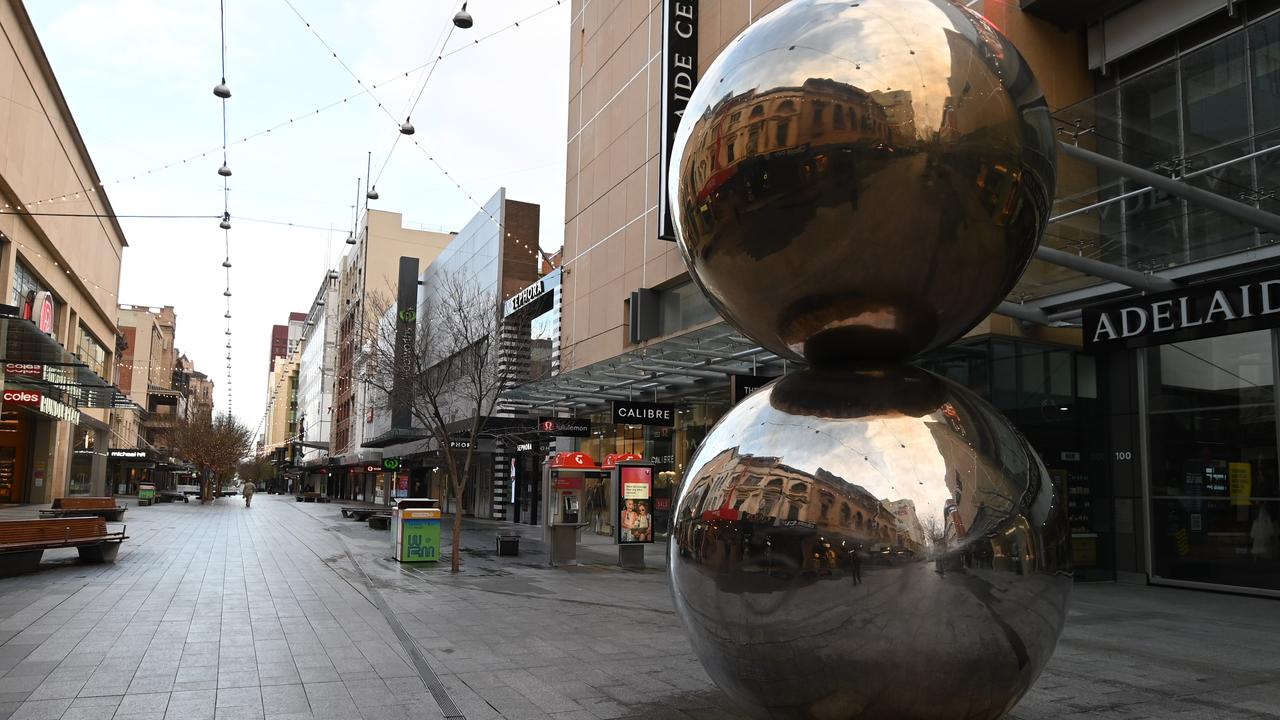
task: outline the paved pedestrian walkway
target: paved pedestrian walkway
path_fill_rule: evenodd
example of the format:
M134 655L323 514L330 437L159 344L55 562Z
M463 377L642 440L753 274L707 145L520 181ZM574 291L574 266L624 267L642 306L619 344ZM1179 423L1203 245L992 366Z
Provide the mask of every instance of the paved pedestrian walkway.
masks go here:
M197 504L131 507L126 516L130 538L114 565L79 565L74 551L50 551L40 573L0 581L0 720L104 718L459 718L463 719L734 718L742 716L709 681L678 628L662 570L624 571L610 565L606 549L583 553L587 563L575 569L549 569L536 530L524 528L520 557L495 557L494 532L512 526L469 520L463 540L463 573L450 576L447 564L406 567L390 562L388 533L339 517L338 504L306 504L260 494L248 511L236 497L203 508ZM1047 671L1013 714L1020 720L1075 718L1239 718L1280 716L1280 602L1210 593L1117 585L1080 585L1076 589L1066 633ZM0 517L35 516L33 508L0 509Z

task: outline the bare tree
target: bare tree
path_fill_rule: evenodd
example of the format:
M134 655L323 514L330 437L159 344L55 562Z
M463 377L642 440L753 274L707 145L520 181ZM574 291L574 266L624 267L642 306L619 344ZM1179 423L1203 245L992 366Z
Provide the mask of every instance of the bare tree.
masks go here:
M455 275L442 277L426 290L427 300L419 309L397 308L388 297L372 295L369 302L361 363L370 403L400 423L407 421L435 440L453 506L451 572L459 572L463 498L472 472L478 442L510 378L510 371L500 357L498 300L497 295Z
M215 418L201 417L177 419L171 431L170 438L172 450L180 459L193 463L199 468L201 480L201 502L209 502L213 496L212 482L216 479L229 478L235 471L239 463L248 454L252 431L229 415L221 414Z

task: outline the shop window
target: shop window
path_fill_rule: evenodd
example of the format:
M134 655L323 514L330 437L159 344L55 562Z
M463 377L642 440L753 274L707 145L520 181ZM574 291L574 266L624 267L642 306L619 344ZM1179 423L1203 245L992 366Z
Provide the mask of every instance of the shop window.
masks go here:
M34 272L22 261L18 260L15 264L14 273L13 298L13 305L19 308L23 308L32 293L48 291L46 287L38 280ZM53 336L59 337L57 323L60 316L60 302L54 297L53 304L54 329Z
M1160 578L1280 590L1280 492L1278 488L1272 331L1257 332L1170 344L1147 351L1149 412L1152 573Z
M84 325L80 325L80 334L79 345L76 355L83 362L97 375L105 379L110 379L106 366L107 353L105 348Z
M789 121L779 121L776 125L776 147L783 147L787 145L789 141Z

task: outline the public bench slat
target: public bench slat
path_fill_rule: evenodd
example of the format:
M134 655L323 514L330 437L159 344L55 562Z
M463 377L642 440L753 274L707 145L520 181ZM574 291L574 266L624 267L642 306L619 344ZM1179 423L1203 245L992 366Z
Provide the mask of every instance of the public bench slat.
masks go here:
M123 531L109 531L102 517L77 517L71 518L0 521L0 578L37 570L44 549L77 547L82 560L93 562L114 562L121 544L127 537Z

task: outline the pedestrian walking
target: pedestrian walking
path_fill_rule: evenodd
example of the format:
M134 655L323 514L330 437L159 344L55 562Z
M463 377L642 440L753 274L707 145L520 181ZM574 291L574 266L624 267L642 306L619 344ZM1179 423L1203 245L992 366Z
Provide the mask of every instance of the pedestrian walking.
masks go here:
M242 491L245 502L245 507L247 508L251 507L252 498L256 490L255 484L251 481L246 481L242 486Z
M851 559L850 568L852 580L854 585L861 585L861 558L857 548L855 548L851 554Z

